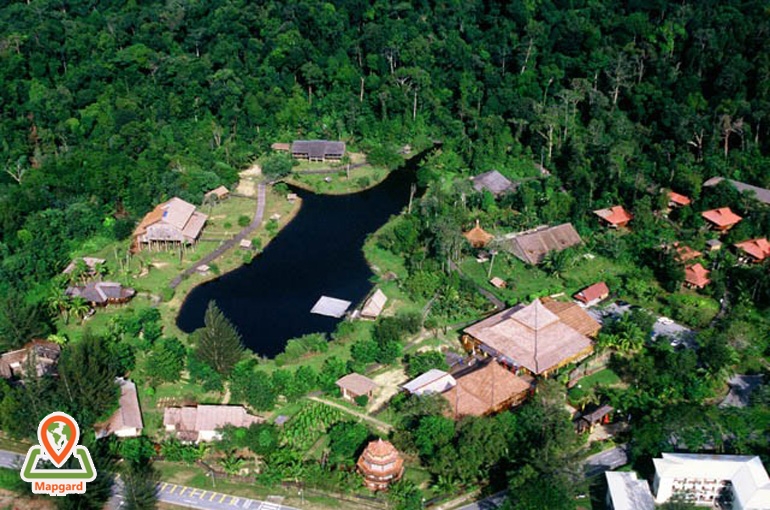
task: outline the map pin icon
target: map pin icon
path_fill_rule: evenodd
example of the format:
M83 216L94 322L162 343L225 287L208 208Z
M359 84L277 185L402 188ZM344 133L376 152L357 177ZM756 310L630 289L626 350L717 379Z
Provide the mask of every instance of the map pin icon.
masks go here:
M47 456L57 468L61 468L70 456L75 445L77 445L79 440L79 428L77 422L68 414L61 412L53 412L44 418L40 423L38 430L38 439L40 444L44 449Z

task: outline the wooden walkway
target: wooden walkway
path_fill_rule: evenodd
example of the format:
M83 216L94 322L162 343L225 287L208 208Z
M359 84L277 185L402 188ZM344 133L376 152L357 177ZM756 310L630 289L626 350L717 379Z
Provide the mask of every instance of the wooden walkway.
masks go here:
M198 266L209 264L218 258L230 249L237 245L261 225L263 219L266 201L266 191L267 187L265 183L259 183L257 193L257 205L254 217L249 225L244 228L237 234L233 238L223 242L220 246L210 253L185 270L171 281L169 285L170 289L175 289L186 278L195 273Z

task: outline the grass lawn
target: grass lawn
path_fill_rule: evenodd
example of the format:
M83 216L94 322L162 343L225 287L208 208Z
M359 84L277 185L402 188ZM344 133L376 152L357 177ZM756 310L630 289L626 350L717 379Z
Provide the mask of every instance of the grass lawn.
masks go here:
M348 175L344 165L339 172L327 174L315 174L303 173L295 168L293 173L286 177L283 181L296 186L320 194L346 194L358 192L375 186L381 182L388 176L389 172L386 168L366 165L361 167L351 169ZM323 168L329 168L328 164Z
M580 399L586 395L594 388L598 386L613 386L622 382L619 376L609 369L605 369L579 380L578 384L569 390L568 396L571 403L577 403Z

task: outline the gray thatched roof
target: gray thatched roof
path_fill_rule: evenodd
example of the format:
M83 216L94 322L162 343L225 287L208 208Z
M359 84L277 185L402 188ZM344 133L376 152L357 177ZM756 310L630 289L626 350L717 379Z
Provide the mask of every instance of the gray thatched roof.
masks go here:
M471 178L475 190L479 192L486 190L497 196L514 188L514 184L499 172L495 170L493 170L478 175Z
M317 140L299 140L293 142L291 148L292 154L297 154L306 155L310 158L315 159L319 159L327 157L342 157L345 152L346 146L344 142L337 141Z

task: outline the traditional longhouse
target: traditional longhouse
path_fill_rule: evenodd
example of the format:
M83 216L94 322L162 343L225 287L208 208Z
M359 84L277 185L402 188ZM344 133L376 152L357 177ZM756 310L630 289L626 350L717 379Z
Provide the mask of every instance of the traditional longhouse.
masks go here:
M220 201L225 200L229 197L230 193L228 189L224 186L220 186L204 194L204 203L208 201Z
M367 319L376 320L384 309L385 305L387 301L387 297L381 289L377 289L366 301L361 311L361 317Z
M345 143L338 141L316 140L300 140L292 142L291 149L291 153L294 158L312 161L340 161L345 154L346 148Z
M766 238L758 238L741 242L734 245L741 253L741 258L746 262L759 263L770 257L770 244Z
M488 191L495 196L498 196L514 189L514 184L499 172L495 170L493 170L478 175L471 178L473 188L479 192Z
M199 237L208 216L197 211L195 206L179 198L175 197L170 200L159 205L144 217L134 233L133 251L138 251L146 247L157 247L162 248L195 243Z
M594 214L598 216L602 222L611 228L619 228L626 227L629 222L633 219L633 215L629 212L625 210L623 206L617 205L606 209L594 210Z
M504 237L506 249L518 258L527 263L535 265L543 261L547 254L553 251L558 252L582 243L581 238L570 222L550 227L540 227L530 231L513 234L509 234Z
M592 306L600 302L608 297L610 292L606 282L598 282L583 289L574 295L574 298L587 306Z
M43 340L33 340L25 345L20 349L2 354L0 357L0 377L7 379L15 377L23 377L30 374L25 373L30 362L34 368L36 377L54 373L61 353L61 347L57 344Z
M98 439L110 435L114 435L117 437L137 437L141 435L143 428L142 416L137 394L136 386L132 381L121 378L117 378L117 382L121 389L121 394L119 402L119 407L107 422L96 426L96 435Z
M404 471L404 463L403 459L398 451L390 442L379 439L369 443L359 458L357 464L358 471L364 476L364 483L370 489L375 491L382 490L387 490L390 484L394 483L401 479Z
M742 217L736 214L728 207L724 207L702 212L701 214L704 219L712 225L712 228L718 231L723 232L728 230L742 220Z
M482 248L486 246L490 241L494 239L494 236L485 231L483 228L481 228L478 220L476 220L476 224L472 229L468 231L463 233L463 235L474 248Z
M762 188L734 180L726 180L737 190L742 193L753 194L756 199L760 202L770 205L770 190ZM721 177L715 177L708 180L703 183L703 187L714 187L725 179Z
M711 272L704 268L699 262L685 268L685 285L691 288L703 289L710 282L709 276Z
M655 469L653 488L656 503L661 504L678 495L684 496L695 505L715 507L722 497L730 501L732 510L770 510L770 478L758 456L685 454L681 453L662 453L661 458L652 459Z
M668 204L669 208L688 206L691 204L691 199L684 195L677 193L673 191L668 191L669 202Z
M340 389L343 398L347 400L354 401L357 397L364 396L371 398L374 390L380 387L376 382L362 375L356 373L352 373L342 377L336 381L336 384Z
M264 421L261 417L250 415L243 406L221 405L199 405L195 406L175 407L165 407L163 423L167 432L175 434L177 438L183 441L198 442L206 442L221 439L220 429L228 425L239 427L248 427L254 423L260 423Z
M528 305L521 304L496 314L469 327L464 330L463 342L467 349L474 350L478 349L517 369L521 369L534 374L546 376L564 365L582 360L593 352L593 344L590 338L598 332L601 326L576 303L536 300Z
M81 258L77 258L71 261L69 265L62 271L62 274L69 274L73 272L77 266L78 262L82 260L85 265L86 271L89 276L96 276L99 266L105 263L105 259L98 258L92 257L83 257Z
M531 389L531 384L504 368L496 360L490 360L481 367L456 379L456 385L442 394L449 404L451 409L451 416L455 419L459 419L465 416L482 416L496 413L522 403L527 397Z
M88 302L91 306L106 306L110 304L121 304L129 301L135 296L136 292L133 288L124 287L118 282L101 281L97 282L90 282L85 285L71 286L65 290L65 294L70 297L76 297L81 298Z
M428 393L442 393L454 387L457 383L454 377L450 374L444 371L437 369L432 369L401 386L402 389L413 395L422 395Z

